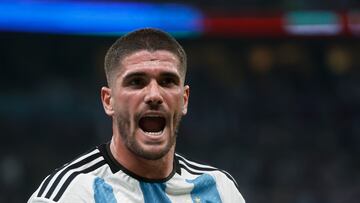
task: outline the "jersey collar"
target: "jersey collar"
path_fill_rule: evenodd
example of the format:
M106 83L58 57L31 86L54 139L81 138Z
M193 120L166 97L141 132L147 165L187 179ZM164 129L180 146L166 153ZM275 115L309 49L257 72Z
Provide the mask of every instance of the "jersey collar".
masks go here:
M140 176L127 169L122 165L118 162L116 160L113 156L110 150L110 143L106 143L101 145L97 147L101 153L113 173L116 173L121 170L122 171L126 174L135 179L145 182L165 182L169 180L177 173L181 176L181 170L178 159L174 154L174 158L173 169L172 171L168 177L161 179L151 179L143 177Z

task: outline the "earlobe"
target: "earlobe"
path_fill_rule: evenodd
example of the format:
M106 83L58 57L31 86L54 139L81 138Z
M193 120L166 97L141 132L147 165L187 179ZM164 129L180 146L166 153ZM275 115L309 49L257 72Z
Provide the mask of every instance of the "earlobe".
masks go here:
M101 98L104 110L107 115L112 116L114 113L113 109L112 98L111 89L108 87L102 87L101 90Z

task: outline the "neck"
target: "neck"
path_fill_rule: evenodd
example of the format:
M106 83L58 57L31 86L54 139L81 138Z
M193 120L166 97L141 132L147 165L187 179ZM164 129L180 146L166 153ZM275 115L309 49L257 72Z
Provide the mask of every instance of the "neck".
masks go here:
M159 159L155 160L149 160L138 156L128 149L123 142L119 135L113 135L110 145L110 149L113 156L116 160L118 162L127 169L137 175L149 179L162 179L166 178L171 174L173 170L174 152L175 147L173 146L167 154L163 157Z

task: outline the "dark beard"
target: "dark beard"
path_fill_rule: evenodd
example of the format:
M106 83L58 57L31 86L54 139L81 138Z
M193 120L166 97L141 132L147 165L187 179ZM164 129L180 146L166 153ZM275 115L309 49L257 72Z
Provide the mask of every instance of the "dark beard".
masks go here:
M116 117L118 124L118 130L121 137L124 142L125 145L130 151L138 156L148 160L158 160L165 156L175 144L176 142L177 134L180 123L182 116L182 115L177 112L176 112L173 118L174 124L174 134L170 136L170 139L164 149L157 153L149 152L143 149L138 143L134 136L134 132L130 132L131 126L130 118L129 115L117 114ZM137 120L139 119L134 119Z

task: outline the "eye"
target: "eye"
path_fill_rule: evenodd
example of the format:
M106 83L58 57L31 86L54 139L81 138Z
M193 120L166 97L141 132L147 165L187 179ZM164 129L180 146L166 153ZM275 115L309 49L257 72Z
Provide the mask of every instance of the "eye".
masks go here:
M174 78L170 77L165 77L161 79L160 84L162 86L168 87L172 86L177 85L177 82Z
M144 87L146 84L146 80L144 78L140 77L134 77L126 81L125 86L131 87L132 88L136 88L136 89Z
M136 86L141 85L142 84L142 80L139 78L136 78L132 79L129 83L131 84L129 85Z

